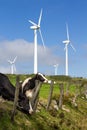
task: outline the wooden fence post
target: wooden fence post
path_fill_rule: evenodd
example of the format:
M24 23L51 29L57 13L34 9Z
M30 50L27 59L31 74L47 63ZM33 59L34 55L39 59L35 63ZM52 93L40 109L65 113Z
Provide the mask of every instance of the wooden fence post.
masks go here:
M40 81L38 85L38 81L36 81L35 86L35 88L32 100L31 101L32 106L34 113L36 111L38 100L39 93L42 83Z
M79 80L78 83L80 96L81 96L82 92L82 86L81 88L82 82L83 81Z
M15 88L16 86L15 93L14 101L13 108L11 117L11 121L14 121L14 116L15 114L18 101L19 91L20 84L19 81L19 76L17 76L16 79L16 83Z
M53 91L54 83L51 79L50 90L48 99L48 103L46 109L47 110L48 110L51 103L52 95Z
M59 108L62 109L63 100L64 94L64 86L62 82L61 84L59 84L60 91L59 104Z
M69 94L69 90L70 88L71 82L67 82L66 85L66 94L68 95Z

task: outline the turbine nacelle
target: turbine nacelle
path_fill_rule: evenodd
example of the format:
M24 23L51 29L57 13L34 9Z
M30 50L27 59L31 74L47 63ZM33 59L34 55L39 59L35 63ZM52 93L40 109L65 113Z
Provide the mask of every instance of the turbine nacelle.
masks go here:
M54 67L58 67L59 64L55 64Z
M30 26L30 29L36 30L40 28L40 26L36 25L38 26Z
M8 63L12 64L11 65L15 63L13 62L9 60L8 59Z
M65 44L69 44L70 42L70 40L66 40L62 42Z

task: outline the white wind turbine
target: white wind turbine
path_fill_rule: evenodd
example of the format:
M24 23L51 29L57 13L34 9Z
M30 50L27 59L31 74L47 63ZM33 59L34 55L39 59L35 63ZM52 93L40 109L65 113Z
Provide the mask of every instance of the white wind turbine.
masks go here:
M42 15L42 8L41 10L38 22L38 24L37 24L30 20L28 21L34 26L29 27L34 30L34 74L38 73L37 72L37 31L38 29L41 37L41 38L44 48L45 48L44 42L40 28L41 19Z
M8 60L8 64L9 62L11 66L11 74L14 74L14 71L16 71L15 63L17 58L17 56L12 60Z
M55 75L57 75L57 72L59 64L55 64L54 66L55 70Z
M72 44L71 43L70 39L69 38L69 37L68 24L66 24L67 37L67 40L66 40L62 42L66 45L65 46L64 50L66 51L65 54L66 58L65 63L66 61L65 65L66 69L65 73L66 77L68 74L68 47L69 43L70 45L74 51L76 51Z

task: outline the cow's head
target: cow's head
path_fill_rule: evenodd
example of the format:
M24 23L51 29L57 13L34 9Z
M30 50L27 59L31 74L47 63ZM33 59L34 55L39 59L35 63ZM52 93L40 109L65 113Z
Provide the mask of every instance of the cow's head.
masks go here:
M40 73L37 73L36 76L36 80L38 80L42 82L48 82L48 79L45 77L46 76Z

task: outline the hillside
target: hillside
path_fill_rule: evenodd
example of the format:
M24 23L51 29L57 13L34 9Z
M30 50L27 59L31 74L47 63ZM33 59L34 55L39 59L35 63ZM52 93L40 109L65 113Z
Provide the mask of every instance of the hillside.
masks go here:
M87 130L87 99L83 98L85 97L78 96L76 100L76 106L72 104L72 102L71 101L74 95L71 91L68 95L64 94L64 98L63 103L64 108L67 108L65 109L60 109L56 110L53 106L52 102L51 104L51 105L48 111L46 110L47 100L48 95L44 96L42 96L44 93L44 89L45 91L47 90L48 92L49 89L46 84L44 84L41 89L38 106L37 111L37 112L32 115L27 115L22 112L18 110L16 112L15 119L14 117L14 122L11 121L11 114L13 107L13 102L11 102L0 99L0 130L36 130ZM53 96L53 100L52 101L55 99L58 100L59 98L59 94L55 93L57 91L58 87L57 88L55 84L54 88L55 87L54 91L55 91ZM15 84L15 76L11 77L12 76L8 76L11 78L11 81L14 81ZM56 80L57 82L57 79Z
M65 112L67 111L61 110L57 111L53 109L54 110L45 111L47 110L42 107L40 111L36 113L31 116L23 113L18 110L17 111L15 117L15 121L13 122L11 122L11 118L12 104L13 104L12 102L4 101L5 102L0 101L0 130L32 130L87 130L87 101L86 101L83 99L78 98L77 103L78 103L78 107L74 107L69 104L65 106L71 111L69 112Z

